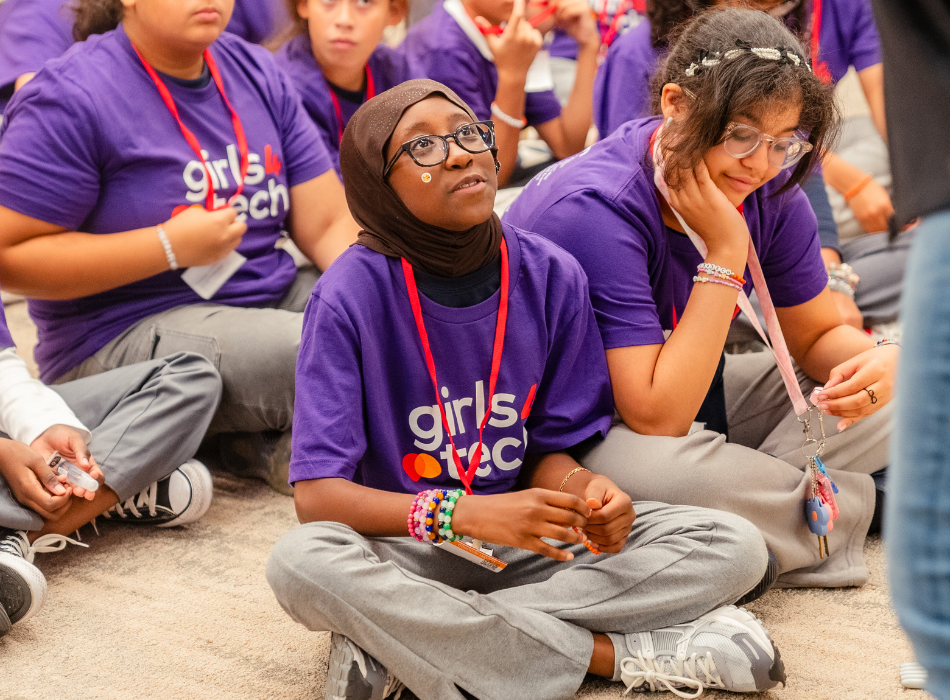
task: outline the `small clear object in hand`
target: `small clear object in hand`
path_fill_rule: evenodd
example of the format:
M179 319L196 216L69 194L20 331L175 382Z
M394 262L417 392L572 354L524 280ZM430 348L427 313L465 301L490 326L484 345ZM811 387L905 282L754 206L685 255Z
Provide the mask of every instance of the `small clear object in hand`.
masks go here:
M66 475L68 483L91 492L96 492L100 484L87 473L68 461L57 451L52 454L48 464L58 475Z

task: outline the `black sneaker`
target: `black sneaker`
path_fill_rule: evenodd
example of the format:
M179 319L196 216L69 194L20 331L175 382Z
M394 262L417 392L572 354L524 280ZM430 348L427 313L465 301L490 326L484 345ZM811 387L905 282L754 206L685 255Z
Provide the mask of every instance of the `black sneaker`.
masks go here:
M178 468L170 475L154 483L146 489L124 502L116 505L101 516L109 520L150 525L167 528L195 522L204 515L210 506L213 492L213 482L210 472L201 462L191 459Z
M36 553L45 553L63 550L68 542L85 547L89 546L62 535L49 534L40 537L31 543L25 531L18 531L0 539L0 609L4 613L0 618L0 636L3 636L4 617L8 626L27 620L39 611L45 603L47 592L47 583L42 573L33 563Z
M772 588L777 580L779 573L777 559L772 551L768 549L768 560L767 569L762 579L755 587L736 602L735 605L739 607L746 605L760 598Z
M400 700L405 686L397 679L377 660L364 651L351 640L342 634L332 633L330 658L326 686L326 700L383 700L391 697L395 700Z

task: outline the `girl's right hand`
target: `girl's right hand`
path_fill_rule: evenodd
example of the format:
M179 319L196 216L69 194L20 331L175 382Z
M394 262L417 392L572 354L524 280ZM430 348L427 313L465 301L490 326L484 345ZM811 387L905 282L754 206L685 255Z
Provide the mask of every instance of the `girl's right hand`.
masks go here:
M223 259L240 244L247 227L245 222L238 220L238 213L234 208L229 206L210 212L197 205L189 208L174 217L163 225L179 266L183 268L213 264Z
M542 537L572 544L581 544L584 540L583 533L575 532L572 528L584 529L592 510L579 496L543 489L535 488L527 490L487 496L464 496L457 501L452 520L452 529L455 533L494 544L533 551L558 561L568 561L574 559L571 552L559 549L542 541Z
M670 203L686 222L705 242L710 256L725 255L731 258L741 256L742 266L731 269L744 270L749 242L749 229L743 216L711 179L704 160L700 160L692 172L683 172L679 189L670 189Z
M489 34L485 36L499 74L506 73L521 80L526 78L528 71L543 43L543 35L524 18L525 0L515 0L512 13L501 35ZM492 25L485 18L478 16L474 21L482 29L489 29Z

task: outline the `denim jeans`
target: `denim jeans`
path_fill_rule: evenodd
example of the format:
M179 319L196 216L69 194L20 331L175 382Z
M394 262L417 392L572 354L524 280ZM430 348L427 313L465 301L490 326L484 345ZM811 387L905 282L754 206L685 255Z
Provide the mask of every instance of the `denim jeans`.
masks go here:
M889 484L884 526L892 594L897 613L912 642L919 662L929 670L927 690L939 698L950 698L950 295L946 286L950 283L950 209L926 218L917 231L909 262L902 309L904 321L904 342L900 364Z

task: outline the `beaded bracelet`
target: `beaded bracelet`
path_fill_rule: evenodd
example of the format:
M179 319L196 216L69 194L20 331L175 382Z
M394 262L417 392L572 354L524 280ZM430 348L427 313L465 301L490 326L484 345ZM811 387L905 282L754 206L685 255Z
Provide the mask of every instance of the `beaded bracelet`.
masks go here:
M711 283L726 286L737 291L742 291L742 286L736 282L729 280L724 280L704 277L694 276L692 281L695 283Z
M827 268L829 280L840 280L849 286L853 290L855 290L861 278L856 274L851 266L845 263L831 263Z
M855 291L845 280L838 278L830 277L827 286L832 291L844 294L853 300L855 297Z
M456 534L452 531L451 524L454 509L457 502L464 494L464 490L458 489L444 492L445 496L438 514L438 535L450 542L462 540L462 536Z
M877 342L876 347L880 347L886 345L894 345L901 348L901 343L893 339L885 338Z
M703 272L722 279L733 279L741 285L745 284L746 280L742 277L729 269L710 263L703 262L697 268L699 272Z
M423 501L428 498L429 491L423 491L416 496L410 509L407 520L407 524L410 536L420 542L425 541L422 526L425 511L422 505Z

